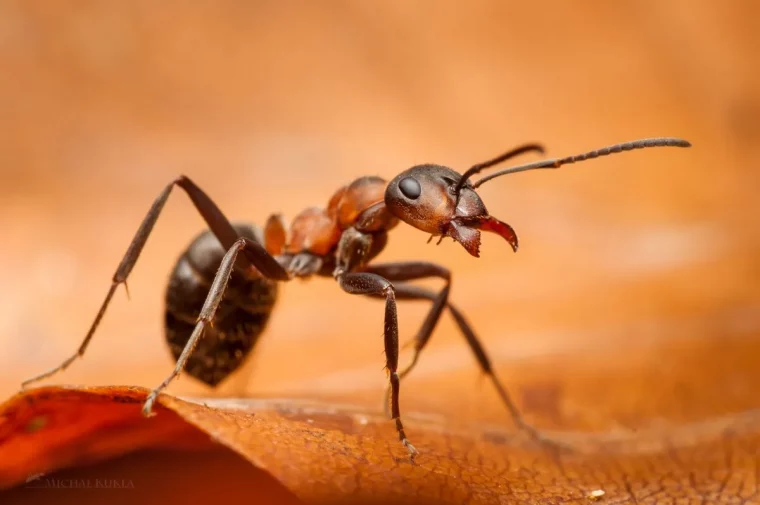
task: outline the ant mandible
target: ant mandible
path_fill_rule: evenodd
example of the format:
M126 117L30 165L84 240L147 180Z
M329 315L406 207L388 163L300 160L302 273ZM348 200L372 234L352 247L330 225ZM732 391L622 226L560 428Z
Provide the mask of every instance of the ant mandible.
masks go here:
M209 228L197 236L175 264L166 293L165 333L177 365L169 376L148 396L142 412L149 417L158 394L184 370L194 377L214 387L243 363L266 326L277 297L277 282L313 276L332 276L346 293L385 298L384 345L389 381L390 413L400 439L412 458L418 453L406 436L400 415L399 400L400 380L414 368L445 307L449 310L484 373L490 377L515 424L540 443L552 443L526 422L492 368L490 359L465 317L449 300L452 276L448 268L429 262L370 263L386 246L389 231L402 221L433 236L450 237L463 246L468 253L478 258L481 230L500 234L516 252L519 240L511 226L491 216L475 190L485 182L503 175L536 169L551 168L634 149L671 146L690 147L690 142L676 138L652 138L617 144L578 155L540 161L501 170L472 183L468 179L483 170L526 152L544 153L541 144L526 144L471 168L462 174L441 165L427 164L411 167L388 182L377 176L362 176L335 192L326 208L308 208L296 216L288 230L279 214L269 217L262 233L252 225L232 224L205 192L184 175L165 186L146 215L116 271L111 286L89 330L76 353L51 370L23 383L23 387L63 370L84 353L118 286L127 280L174 186L184 189ZM424 299L434 302L415 337L413 359L405 369L398 371L399 342L396 301ZM408 283L414 280L436 277L446 282L438 293Z

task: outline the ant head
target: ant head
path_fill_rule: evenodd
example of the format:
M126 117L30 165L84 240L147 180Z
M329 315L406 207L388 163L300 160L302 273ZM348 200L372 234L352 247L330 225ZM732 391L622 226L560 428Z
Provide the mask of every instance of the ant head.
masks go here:
M472 256L479 256L480 231L490 231L502 236L516 252L518 245L517 235L509 225L490 216L476 189L485 182L502 175L535 169L550 168L635 149L670 146L677 147L690 147L690 142L675 138L652 138L617 144L578 155L540 161L501 170L472 183L468 181L470 177L483 170L517 155L532 151L543 153L543 147L537 144L528 144L518 147L491 160L475 165L462 174L444 166L428 164L415 166L399 174L387 185L384 198L386 206L392 215L412 226L435 236L450 237L461 244Z
M410 225L433 235L447 236L462 244L467 251L474 256L479 256L480 230L492 231L498 233L508 241L516 252L518 244L517 236L510 226L490 216L482 200L469 183L458 188L462 175L447 167L428 164L413 167L396 176L387 186L385 194L385 203L391 214Z

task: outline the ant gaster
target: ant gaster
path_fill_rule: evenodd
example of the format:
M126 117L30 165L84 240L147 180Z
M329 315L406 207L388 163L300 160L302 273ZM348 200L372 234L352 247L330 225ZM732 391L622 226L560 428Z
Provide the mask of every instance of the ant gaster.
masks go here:
M335 192L326 208L309 208L297 215L287 230L280 215L270 216L261 234L253 225L233 225L210 198L188 178L182 175L168 184L153 203L117 269L103 304L77 352L52 370L25 382L24 386L62 370L83 355L118 286L126 282L172 189L177 185L186 192L208 226L181 255L172 273L166 295L165 332L176 366L170 375L148 396L142 412L149 417L158 394L183 370L213 387L241 365L264 330L277 297L277 282L316 275L333 277L344 292L385 298L384 343L389 382L386 403L401 441L413 457L418 452L408 440L400 417L399 398L400 380L414 368L444 309L448 309L483 371L490 377L515 424L540 443L549 441L526 422L496 375L485 351L463 314L449 302L451 275L447 268L428 262L370 263L386 246L388 232L401 221L439 238L450 237L476 258L479 254L481 230L498 234L516 251L518 247L517 235L509 225L491 216L475 189L494 177L533 169L550 168L633 149L668 146L689 147L689 142L675 138L653 138L618 144L579 155L541 161L504 169L472 183L468 179L483 170L530 151L544 152L539 144L526 144L489 161L474 166L462 174L444 166L429 164L414 166L387 182L376 176L361 177ZM413 360L404 370L398 371L399 348L396 300L422 300L434 302L415 337ZM446 281L438 293L413 285L409 281L435 277Z

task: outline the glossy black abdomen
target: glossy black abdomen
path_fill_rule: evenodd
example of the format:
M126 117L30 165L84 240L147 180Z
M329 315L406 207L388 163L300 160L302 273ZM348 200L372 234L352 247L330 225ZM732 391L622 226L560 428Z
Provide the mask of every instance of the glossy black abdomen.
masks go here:
M247 277L233 270L227 290L211 325L207 325L202 337L188 360L185 371L194 377L212 386L217 385L243 364L266 326L277 296L277 283L256 275ZM173 356L176 360L183 350L191 334L225 251L212 233L207 230L197 236L178 260L172 272L166 294L165 335ZM235 225L239 235L261 242L260 232L253 225Z

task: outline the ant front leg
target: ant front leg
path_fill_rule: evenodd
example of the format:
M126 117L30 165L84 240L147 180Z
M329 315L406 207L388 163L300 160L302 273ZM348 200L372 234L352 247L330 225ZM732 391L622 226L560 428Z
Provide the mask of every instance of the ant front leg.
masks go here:
M447 282L443 289L433 297L433 304L415 338L415 351L411 364L399 374L401 379L408 374L418 361L419 354L429 340L441 316L443 309L447 306L451 282L451 274L447 268L430 262L399 262L393 263L370 265L366 267L364 271L380 275L392 281L407 281L435 277L443 279Z
M426 262L402 262L367 266L365 271L382 275L392 281L407 281L433 277L438 277L446 280L446 285L439 293L417 286L404 283L394 285L397 300L431 300L433 304L414 339L414 354L409 365L399 373L400 380L411 372L418 362L420 354L429 341L445 307L447 307L459 329L467 342L481 369L490 379L516 426L527 433L534 440L544 445L557 446L557 443L548 439L535 428L525 421L520 411L492 367L492 363L479 339L461 311L448 301L451 279L449 270L442 266ZM387 409L389 392L387 391L385 404Z
M494 370L491 361L479 339L464 315L457 307L448 302L447 306L451 315L460 331L465 338L482 371L490 378L502 402L507 409L515 425L529 435L532 439L541 444L556 448L564 446L547 437L526 421L509 393ZM439 294L419 286L407 284L395 284L397 300L429 300L435 303L439 299ZM416 363L423 347L418 344L422 339L418 337L415 341L415 354L409 366L400 373L401 378L407 375Z
M285 280L289 278L289 274L263 246L247 238L241 238L236 240L224 256L216 274L198 318L196 325L171 374L156 388L149 395L143 407L143 415L148 416L152 415L152 407L157 397L168 384L180 374L201 337L206 326L212 322L223 297L240 252L242 252L252 261L253 265L269 278L280 280Z
M384 345L386 357L386 367L390 375L391 399L391 416L395 423L399 438L402 443L409 450L412 461L418 452L407 438L400 418L399 395L400 381L398 371L398 360L399 352L397 311L394 286L386 279L373 273L354 273L338 272L335 277L341 288L348 293L353 294L384 296L386 300L384 326Z
M136 263L153 228L174 186L178 186L187 193L195 207L225 250L233 247L239 237L232 225L215 203L191 180L185 176L179 176L165 187L153 203L133 238L112 279L112 283L90 328L76 352L56 367L22 383L23 388L34 382L47 378L65 369L77 358L83 356L118 286L126 283L128 277ZM278 280L285 280L289 277L276 260L270 256L266 258L247 249L245 255L238 260L241 267L249 267L256 262L256 267L264 276Z

